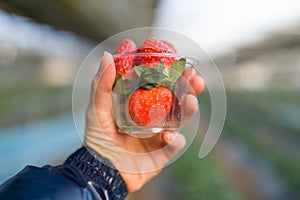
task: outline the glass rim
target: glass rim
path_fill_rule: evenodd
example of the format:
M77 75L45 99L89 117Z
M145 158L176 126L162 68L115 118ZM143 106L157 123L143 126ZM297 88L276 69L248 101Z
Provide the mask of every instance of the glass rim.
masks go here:
M114 54L112 55L114 59L126 56L159 56L170 57L174 57L179 58L177 59L183 58L187 59L187 63L191 63L199 64L199 60L194 57L188 56L182 55L184 54L168 53L156 53L148 52L150 53L140 52L130 52L128 53Z

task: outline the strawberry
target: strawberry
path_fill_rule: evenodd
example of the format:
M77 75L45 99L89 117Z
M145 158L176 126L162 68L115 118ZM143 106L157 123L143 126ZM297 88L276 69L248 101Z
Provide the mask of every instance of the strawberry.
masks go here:
M141 46L138 50L138 53L156 53L175 54L176 52L174 46L170 43L166 41L160 40L157 39L152 37L145 40ZM151 56L147 55L140 55L142 56L137 56L135 65L145 65L149 67L153 67L156 66L159 61L162 61L166 67L170 67L174 61L175 59L174 57L159 55L155 55Z
M174 46L174 45L167 41L163 40L160 41L167 45L170 49L174 51L174 53L178 53L177 52Z
M162 86L158 86L151 89L139 88L132 93L129 97L128 104L129 113L133 121L137 124L143 126L162 126L172 106L173 100L173 93L167 88Z
M132 54L133 55L121 55L118 57L114 58L115 65L117 73L124 75L134 68L134 57L136 57ZM118 47L115 52L115 54L119 54L134 53L136 52L136 47L135 43L131 40L130 39L126 39L122 41Z

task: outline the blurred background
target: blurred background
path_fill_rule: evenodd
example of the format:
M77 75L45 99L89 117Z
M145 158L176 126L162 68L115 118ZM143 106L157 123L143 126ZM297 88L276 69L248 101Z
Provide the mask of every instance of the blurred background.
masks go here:
M228 104L224 130L212 153L202 160L198 159L198 153L203 136L200 132L197 138L187 152L177 161L140 191L128 197L128 199L160 200L165 199L186 199L197 200L234 199L259 200L300 199L300 28L300 0L273 1L248 0L242 1L234 0L212 1L196 0L130 0L88 0L84 2L77 0L30 0L26 1L18 0L11 1L2 0L0 6L0 184L29 164L40 166L50 163L55 164L60 163L72 152L81 145L74 125L71 111L72 101L72 88L76 72L84 58L98 43L119 32L136 27L153 26L171 29L184 34L203 46L215 61L223 77L226 88ZM210 101L206 90L199 98L201 113L209 113Z

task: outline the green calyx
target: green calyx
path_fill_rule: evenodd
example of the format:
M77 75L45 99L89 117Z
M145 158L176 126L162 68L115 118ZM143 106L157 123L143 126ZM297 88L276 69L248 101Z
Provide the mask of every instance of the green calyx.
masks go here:
M151 89L157 85L161 85L169 88L173 88L176 84L179 77L181 76L184 69L185 68L186 60L185 58L181 58L181 59L174 61L171 67L165 67L163 62L159 62L156 67L152 68L150 68L146 66L140 65L142 66L136 66L135 65L134 70L138 77L140 77L145 83L142 87L146 89Z

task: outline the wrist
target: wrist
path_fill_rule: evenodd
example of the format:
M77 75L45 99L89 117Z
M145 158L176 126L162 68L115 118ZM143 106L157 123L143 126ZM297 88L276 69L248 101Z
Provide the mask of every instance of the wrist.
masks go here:
M120 174L118 170L115 169L110 161L95 152L91 149L87 149L85 146L79 149L68 158L65 163L73 166L80 170L82 174L86 177L88 181L91 181L97 192L98 187L103 187L109 192L109 196L116 197L113 199L124 199L127 194L127 189L124 180Z

